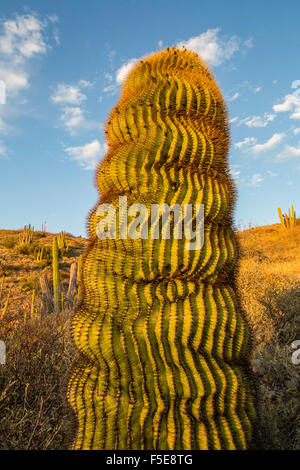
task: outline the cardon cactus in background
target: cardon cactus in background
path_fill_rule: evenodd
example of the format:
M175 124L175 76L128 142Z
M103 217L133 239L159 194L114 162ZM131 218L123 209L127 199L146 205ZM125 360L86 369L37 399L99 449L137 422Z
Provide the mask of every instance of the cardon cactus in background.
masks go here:
M52 258L53 280L53 302L55 311L60 311L62 306L61 287L59 270L58 255L58 247L57 238L55 237L53 238L52 247Z
M183 49L172 48L155 53L134 66L123 85L120 100L109 115L106 125L108 152L97 170L97 183L101 199L89 216L89 242L83 260L82 281L82 300L72 318L73 338L80 355L70 374L67 396L75 416L76 427L72 449L244 449L249 447L255 415L252 384L248 371L248 330L237 299L235 285L235 271L237 248L232 226L234 190L228 167L229 130L225 105L220 91L209 69L196 53ZM134 203L144 204L150 212L154 204L204 205L204 234L202 246L191 250L187 235L162 237L164 227L159 229L159 237L145 236L143 231L150 219L144 219L140 226L140 237L126 236L124 229L124 195L129 208ZM104 219L98 209L104 202L114 206L120 229L115 238L104 236L98 224Z
M282 225L285 229L291 228L296 226L296 213L294 210L293 204L292 206L292 212L289 208L289 213L287 214L285 213L283 217L282 213L281 208L278 208L279 217Z

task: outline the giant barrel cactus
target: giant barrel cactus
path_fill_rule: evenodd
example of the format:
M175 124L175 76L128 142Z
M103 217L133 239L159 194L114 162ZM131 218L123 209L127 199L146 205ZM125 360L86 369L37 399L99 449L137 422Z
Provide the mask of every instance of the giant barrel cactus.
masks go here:
M185 49L172 48L155 53L136 64L123 85L120 100L109 115L106 125L108 152L98 168L96 180L101 199L89 216L89 241L83 261L82 278L82 300L72 319L73 337L80 356L72 368L68 388L68 399L76 419L72 449L246 449L251 441L254 416L252 387L247 366L249 333L237 300L234 277L237 252L231 217L234 199L234 192L227 161L229 134L226 111L222 96L210 71L197 54ZM186 235L175 236L175 230L183 219L170 221L170 239L162 236L167 227L160 212L156 220L159 236L145 236L151 208L155 205L200 204L204 206L204 233L202 246L191 250ZM128 205L143 204L149 211L140 224L140 236L130 237L126 231L126 223L134 223L124 210L125 200ZM115 238L105 235L99 224L104 219L98 208L105 203L113 205L119 226ZM193 211L192 225L197 220Z

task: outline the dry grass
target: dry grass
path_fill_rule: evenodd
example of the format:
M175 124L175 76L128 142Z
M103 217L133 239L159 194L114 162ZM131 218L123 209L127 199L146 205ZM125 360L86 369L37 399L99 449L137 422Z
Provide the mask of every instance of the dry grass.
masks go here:
M268 449L300 449L299 404L300 404L299 387L300 383L299 366L292 363L292 342L300 337L300 225L290 230L284 230L279 223L272 226L254 228L237 234L240 245L240 256L237 281L242 307L252 332L252 347L251 362L258 393L258 410L260 417L257 440L259 448Z
M0 231L0 317L9 293L11 297L0 327L0 338L5 340L7 347L7 364L0 367L0 449L65 449L68 421L66 414L64 393L62 387L74 353L69 335L70 311L41 317L39 313L40 304L37 280L41 272L48 271L50 277L51 266L42 266L37 263L32 253L19 254L16 248L18 233L13 231ZM251 362L258 393L258 410L260 418L257 435L257 447L264 449L300 449L299 420L299 365L293 365L291 343L300 337L299 313L300 309L300 225L288 231L277 225L253 228L236 233L241 247L237 283L242 306L252 332L252 347ZM68 236L70 247L69 253L61 259L60 264L63 282L67 282L70 263L83 252L85 240ZM53 234L37 234L34 242L51 246ZM31 319L31 291L34 286L38 291ZM10 237L9 241L1 242Z
M48 315L42 318L27 318L8 330L0 332L0 337L5 337L7 352L7 364L0 366L0 449L18 450L29 449L33 450L64 449L65 422L66 410L62 387L74 353L72 349L69 333L69 312L64 312L57 314Z

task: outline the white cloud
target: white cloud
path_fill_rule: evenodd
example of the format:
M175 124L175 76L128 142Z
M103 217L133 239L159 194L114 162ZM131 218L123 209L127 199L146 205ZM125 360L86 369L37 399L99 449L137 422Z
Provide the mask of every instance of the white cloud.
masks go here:
M300 128L295 128L293 131L294 135L298 135L300 132Z
M238 179L239 179L241 172L239 169L240 165L234 164L230 164L229 170L232 177L233 178L237 180Z
M87 170L93 170L96 166L99 161L103 157L107 150L107 144L101 145L98 140L95 140L82 146L73 147L69 147L64 150L68 155L70 159L79 162L80 166Z
M115 95L118 92L119 88L119 84L115 81L113 75L109 73L105 73L104 76L106 82L106 86L103 87L102 90L103 93L108 93L110 97L111 96ZM116 74L117 76L118 72L118 70Z
M300 119L300 88L297 88L294 92L285 96L282 103L273 106L273 110L277 113L284 112L291 112L290 116L290 119ZM295 81L292 85L297 82L299 81Z
M0 79L4 81L6 85L6 89L8 94L14 95L26 88L30 85L29 81L30 75L30 60L37 56L45 55L50 46L46 41L45 31L47 26L47 20L42 21L34 14L27 14L23 15L15 15L13 19L0 19Z
M87 113L86 110L82 108L82 104L87 98L86 94L82 93L82 89L89 88L93 85L90 81L81 79L76 85L63 83L58 84L50 98L51 101L56 104L62 106L60 118L66 129L71 135L75 135L78 130L85 129L89 130L97 128L100 129L101 125L100 123L92 121L88 121L84 118Z
M241 172L239 170L231 169L230 168L230 172L231 176L235 179L238 179Z
M214 29L209 29L205 32L188 40L177 43L177 47L185 46L188 49L192 50L200 55L201 58L211 66L218 66L227 60L231 59L236 52L240 50L242 46L248 48L253 47L251 38L249 39L242 44L241 40L237 36L233 36L227 40L219 36L220 28L216 28Z
M274 177L278 176L278 174L273 172L269 170L267 170L267 174L268 172L269 176Z
M241 48L242 44L240 39L236 36L232 36L227 40L219 36L220 28L213 29L208 29L206 32L191 38L186 41L182 41L176 44L178 48L184 46L188 49L190 49L200 55L201 58L209 65L217 67L227 60L231 59L235 53ZM252 40L246 40L243 45L247 48L252 47Z
M291 181L289 181L288 180L287 185L291 186L295 184Z
M275 119L276 115L269 113L264 113L264 117L256 116L251 117L247 117L241 120L238 124L239 125L244 124L248 127L253 128L258 128L265 127L267 126L269 122L273 121Z
M257 144L252 147L252 149L255 153L259 153L264 151L269 150L273 148L278 145L282 141L285 136L285 134L283 133L275 133L272 137L263 144Z
M49 18L40 19L36 13L29 14L16 14L9 19L2 17L0 19L0 81L4 85L6 98L5 113L0 119L0 132L4 133L14 128L3 121L3 117L8 120L21 113L17 105L27 102L22 93L30 87L30 81L32 74L32 62L35 58L45 55L50 47L49 38L51 36L47 30L49 23Z
M238 117L234 117L230 119L229 122L232 123L236 122L238 119Z
M299 87L300 87L300 80L296 80L292 82L291 88L295 89Z
M91 86L91 82L84 80L80 80L77 85L70 85L63 83L58 84L55 91L50 97L51 101L58 104L69 104L78 105L82 103L87 98L85 94L80 89L85 88Z
M279 153L276 157L277 160L287 160L295 158L300 157L300 142L298 147L294 147L289 145L286 145L281 153Z
M273 82L273 84L277 84L277 80L273 80L272 84Z
M163 44L163 42L164 41L160 40L158 42L158 47L161 48L162 48Z
M102 123L98 122L99 121L87 120L86 117L87 111L79 107L71 106L62 108L62 114L60 118L64 125L66 130L73 136L77 134L78 132L83 130L90 131L95 129L100 131L102 128Z
M109 84L111 85L108 85L102 89L102 92L105 93L111 93L109 94L113 95L117 92L118 88L117 85L113 84Z
M30 14L28 15L16 15L14 20L5 20L2 27L3 29L3 33L0 37L0 52L9 56L21 54L21 56L30 57L36 54L45 54L47 47L42 34L42 31L46 25L35 16Z
M251 179L249 183L248 184L249 186L258 187L260 186L260 183L265 179L259 174L254 174Z
M246 137L244 140L236 143L233 145L237 148L240 149L240 150L255 144L257 139L253 137Z
M6 92L13 94L18 92L23 89L27 88L29 85L29 78L27 72L21 68L7 68L0 63L0 78L4 83L6 88Z
M239 96L239 93L237 92L230 98L228 98L228 101L232 101L236 100Z
M83 110L79 107L67 107L63 108L63 114L61 115L61 119L63 122L66 128L70 133L72 135L74 135L77 128L81 126L84 121L84 110Z
M262 89L262 87L258 87L254 88L254 93L259 93Z
M124 81L127 76L129 72L140 59L132 58L118 69L116 73L116 81L119 85Z
M0 142L0 158L6 158L7 154L7 149L3 143L2 142L1 140Z

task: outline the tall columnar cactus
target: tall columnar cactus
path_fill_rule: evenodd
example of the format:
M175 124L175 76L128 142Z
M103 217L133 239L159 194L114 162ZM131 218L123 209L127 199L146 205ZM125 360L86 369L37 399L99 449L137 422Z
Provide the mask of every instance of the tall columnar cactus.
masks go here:
M25 225L23 231L19 236L20 242L24 244L30 244L33 238L34 231L34 227L31 227L31 224L27 225L29 226Z
M57 238L55 237L53 238L52 251L52 258L53 280L53 302L55 311L60 311L62 305L61 294L60 273L59 275L58 253L58 247Z
M59 233L57 237L58 248L61 250L65 250L67 248L67 244L66 235L64 231L63 231Z
M89 216L89 243L84 256L82 277L83 297L73 316L73 337L80 356L71 372L67 395L76 418L76 430L72 449L246 449L250 444L255 414L251 382L248 376L248 329L240 309L235 290L235 268L237 252L231 217L235 191L228 170L227 157L229 138L226 109L219 89L210 71L195 52L174 48L158 52L139 62L129 74L123 86L120 100L109 115L106 125L108 152L96 171L100 200ZM97 228L101 218L96 208L103 203L113 204L121 220L123 208L119 206L119 196L127 196L127 204L142 203L150 210L151 204L204 204L204 244L199 250L187 249L187 237L166 239L149 237L133 239L118 233L115 239L101 237Z
M278 208L279 217L282 225L285 229L291 228L296 226L296 213L294 210L293 204L292 206L292 212L289 208L289 213L287 214L285 213L283 217L282 213L281 208Z

